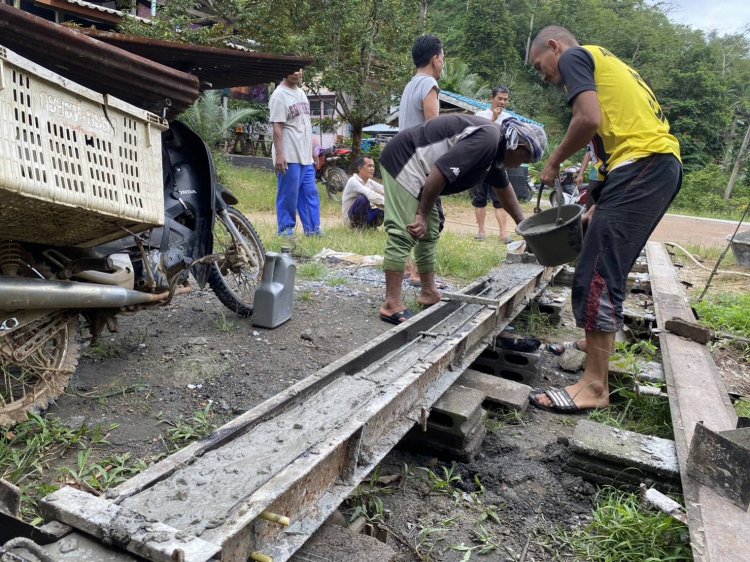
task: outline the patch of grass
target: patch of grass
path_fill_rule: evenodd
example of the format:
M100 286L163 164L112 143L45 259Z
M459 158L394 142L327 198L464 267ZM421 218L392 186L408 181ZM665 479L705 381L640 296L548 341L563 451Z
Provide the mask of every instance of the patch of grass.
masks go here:
M212 403L210 401L203 410L196 411L191 417L187 419L179 418L173 422L166 420L159 420L163 423L167 423L171 426L167 432L172 444L172 449L178 449L183 447L193 441L201 439L212 433L217 426L215 414L211 410Z
M327 272L327 268L319 262L311 261L298 265L297 270L297 275L299 278L311 280L320 280L324 278Z
M739 417L743 417L750 418L750 399L743 398L734 403L734 407L736 412Z
M664 513L646 511L640 506L639 497L635 494L626 494L606 487L599 494L592 522L583 529L557 533L553 538L556 547L572 553L577 559L589 562L638 562L689 561L693 559L688 540L688 528Z
M428 484L432 492L447 494L451 495L456 491L455 484L462 481L461 475L457 473L455 464L451 464L451 467L441 466L441 473L439 474L427 468L421 467L427 479Z
M214 317L213 322L217 330L224 333L231 332L237 329L240 325L240 320L238 316L234 314L230 314L221 309L218 314Z
M141 459L132 460L129 453L122 454L104 458L98 462L94 462L91 458L92 449L86 449L78 452L75 468L65 466L60 471L61 479L67 483L83 489L87 489L98 492L103 492L118 485L147 468L147 463Z
M642 364L656 359L658 355L658 348L652 343L646 340L642 340L632 344L625 342L617 342L615 345L615 352L610 358L610 363L620 368L633 375L637 375L640 371Z
M557 328L552 325L548 315L527 308L518 315L513 321L513 325L520 334L533 334L534 336L544 340L550 339L557 332Z
M485 424L488 431L492 433L496 433L509 426L513 426L526 425L522 414L517 411L494 411L490 410Z
M346 278L341 276L335 276L327 279L327 284L332 287L339 286L344 286L349 285L350 281Z
M700 322L712 329L727 332L744 337L750 337L750 299L750 293L740 294L721 293L712 295L702 301L696 302L694 306L700 317Z
M632 379L624 379L618 383L614 383L610 388L611 396L617 394L619 398L611 402L608 408L590 411L588 417L593 421L621 429L654 436L670 439L674 438L668 401L664 398L648 396L638 396L632 389ZM628 382L631 386L625 386Z
M20 488L22 492L21 516L28 521L38 520L37 503L39 499L57 488L46 476L51 463L71 449L78 448L89 451L97 445L107 444L107 435L116 428L116 423L105 426L97 425L90 429L86 424L76 429L70 428L54 417L43 417L37 414L29 414L27 421L18 424L12 428L0 432L0 478L6 479Z
M314 300L314 296L312 291L308 290L304 290L297 293L297 297L299 301L305 303L309 303L313 301Z
M82 354L85 357L97 360L97 359L102 360L118 358L124 355L124 350L111 339L99 339L85 350Z

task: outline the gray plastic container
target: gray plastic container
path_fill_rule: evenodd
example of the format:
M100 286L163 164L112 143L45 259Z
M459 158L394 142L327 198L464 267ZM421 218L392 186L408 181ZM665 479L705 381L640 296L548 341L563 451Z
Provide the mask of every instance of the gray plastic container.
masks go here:
M745 231L737 234L731 242L731 247L737 263L739 265L746 268L750 268L750 231Z
M296 273L296 264L287 248L282 248L282 253L267 252L261 282L255 292L252 322L255 326L266 328L273 328L277 327L290 319L292 315L294 296L294 288Z

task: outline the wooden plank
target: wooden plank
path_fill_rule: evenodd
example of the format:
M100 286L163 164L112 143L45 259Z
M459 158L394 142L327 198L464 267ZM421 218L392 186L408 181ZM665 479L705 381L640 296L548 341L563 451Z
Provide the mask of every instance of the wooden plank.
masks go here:
M687 474L687 460L690 445L697 422L702 420L706 426L715 431L735 429L737 418L715 364L707 347L662 330L659 337L666 379L678 458L688 518L693 553L695 562L745 562L750 554L750 515L706 486L702 485ZM676 317L689 321L694 321L689 301L663 244L648 242L647 253L655 312L659 326L663 327L667 320Z
M113 544L127 551L155 562L174 562L176 552L181 551L183 562L207 562L220 552L219 546L140 515L103 499L70 487L65 487L45 497L42 501L42 508L46 517L57 520L74 527L100 540L106 544Z

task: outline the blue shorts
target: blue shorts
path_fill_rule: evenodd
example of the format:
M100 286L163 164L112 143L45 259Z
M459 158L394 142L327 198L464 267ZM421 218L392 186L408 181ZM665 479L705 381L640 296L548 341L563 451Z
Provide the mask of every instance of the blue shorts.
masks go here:
M622 305L626 297L628 274L649 238L679 190L682 182L682 165L674 155L656 154L615 169L609 173L597 198L595 212L584 237L582 250L577 262L572 293L574 314L578 326L588 331L615 332L623 326Z

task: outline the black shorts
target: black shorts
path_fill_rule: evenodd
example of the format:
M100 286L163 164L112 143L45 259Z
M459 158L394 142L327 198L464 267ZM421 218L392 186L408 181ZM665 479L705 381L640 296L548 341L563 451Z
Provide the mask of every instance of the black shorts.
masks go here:
M681 187L682 177L682 166L677 158L667 153L650 156L611 171L604 182L596 202L596 209L583 240L582 250L577 262L572 295L574 315L578 326L588 331L615 332L623 326L622 305L626 296L628 274L649 238Z
M485 208L487 205L490 199L494 208L499 209L503 207L493 187L487 183L481 183L473 187L471 191L471 203L473 207L480 208Z

